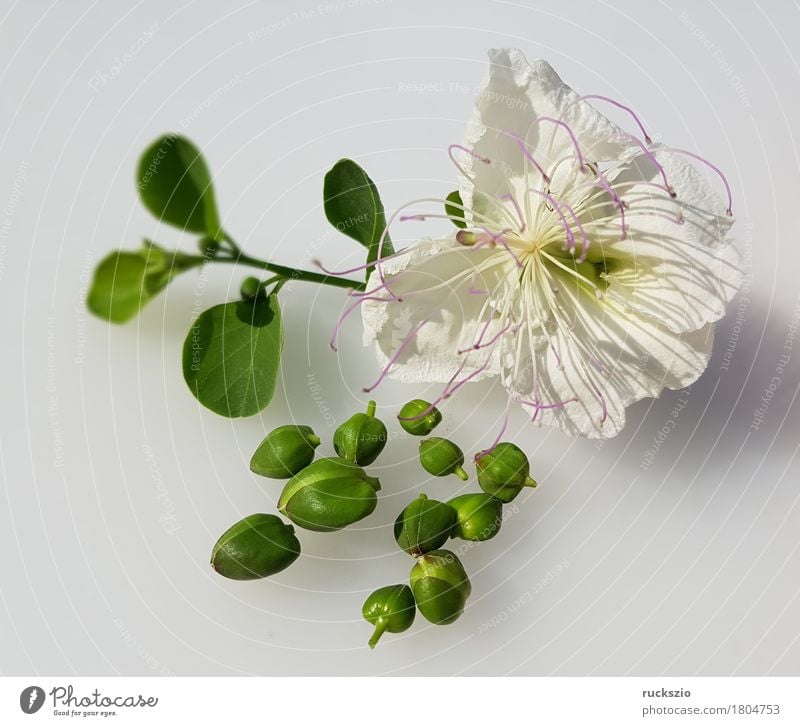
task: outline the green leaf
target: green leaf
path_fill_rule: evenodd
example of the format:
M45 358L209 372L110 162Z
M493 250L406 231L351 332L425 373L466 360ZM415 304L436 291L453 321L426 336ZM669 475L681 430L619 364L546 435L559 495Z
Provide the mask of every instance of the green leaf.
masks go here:
M138 251L115 250L108 255L97 266L87 298L87 305L90 311L99 317L114 323L124 323L136 316L142 307L159 293L177 274L198 264L197 258L178 253L171 255L152 243L147 243L144 248Z
M342 159L335 164L325 176L323 193L325 213L329 222L343 233L357 241L368 249L367 263L377 260L379 243L386 226L384 209L375 185L363 169L350 159ZM393 246L387 233L382 248L380 256L384 257L394 253ZM368 268L366 276L368 280L372 268Z
M445 213L451 216L451 220L455 226L462 229L468 227L464 220L463 203L458 190L457 190L450 193L446 198Z
M272 295L267 298L258 297L254 300L230 302L212 307L201 314L190 330L183 347L183 375L191 391L204 406L221 415L233 418L254 415L267 406L274 394L283 342L281 315L277 297Z
M137 186L143 203L151 213L161 220L186 231L205 234L217 240L221 235L219 217L216 206L210 172L198 148L185 137L170 134L161 137L152 143L140 158L137 173Z

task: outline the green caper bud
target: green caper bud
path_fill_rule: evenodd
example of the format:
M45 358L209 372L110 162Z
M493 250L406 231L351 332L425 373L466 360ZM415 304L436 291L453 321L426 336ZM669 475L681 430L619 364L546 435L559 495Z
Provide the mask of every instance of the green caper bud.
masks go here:
M447 439L436 437L432 437L420 442L419 453L421 464L426 471L435 476L445 476L453 473L463 480L468 480L468 473L463 469L464 459L464 454L458 446Z
M409 554L415 557L437 549L446 542L456 521L456 512L446 504L427 498L426 494L421 494L418 498L409 504L396 519L394 527L394 536L399 546Z
M362 615L371 624L376 627L368 643L370 648L374 648L384 632L397 633L403 632L411 626L415 618L416 610L414 598L410 587L404 584L398 584L380 588L369 595L362 606Z
M338 457L331 457L317 460L292 477L286 484L278 502L278 509L298 526L315 531L335 531L358 521L372 513L377 505L377 492L380 488L379 480L366 474L363 469Z
M419 611L426 619L435 624L449 624L458 619L463 612L467 600L471 592L471 584L463 566L454 553L447 550L436 550L419 557L410 574L410 584Z
M536 487L537 483L529 476L530 468L528 458L521 449L512 443L506 442L500 442L493 449L479 456L476 460L479 483L484 492L492 495L504 503L509 503L520 493L523 487Z
M387 431L384 423L374 416L376 405L374 401L370 401L366 413L357 413L337 428L334 434L333 442L336 453L346 461L363 466L373 463L385 447L387 439Z
M431 433L442 420L442 414L435 406L421 399L415 399L406 403L402 408L398 416L399 423L404 430L412 435L421 436L425 436Z
M484 541L492 538L499 532L502 522L502 504L498 499L491 495L483 493L471 493L458 496L446 502L456 513L457 519L450 536L470 541Z
M262 283L257 277L247 277L242 282L240 288L240 294L243 300L250 300L260 295L263 289Z
M229 528L219 539L212 550L211 564L215 571L228 578L238 580L249 580L262 578L278 573L294 562L300 554L300 544L295 535L293 527L286 524L276 515L259 513L246 517Z
M274 478L288 478L294 475L310 464L313 460L316 447L320 445L321 441L310 427L301 425L285 425L275 429L266 436L251 458L250 467L253 472L262 476Z

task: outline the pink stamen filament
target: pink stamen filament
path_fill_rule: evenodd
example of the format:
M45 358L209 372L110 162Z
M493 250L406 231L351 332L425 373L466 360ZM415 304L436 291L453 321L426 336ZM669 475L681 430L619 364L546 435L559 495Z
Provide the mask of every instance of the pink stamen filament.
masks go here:
M392 255L385 257L383 255L383 248L391 226L403 210L407 209L413 205L425 202L448 204L447 200L444 199L430 198L421 198L410 201L398 208L389 219L379 240L376 259L374 263L383 287L394 296L394 294L388 286L381 264L385 259L391 259ZM450 206L459 206L454 204Z
M510 318L505 326L499 331L487 342L482 342L482 340L485 330L482 333L477 343L473 344L470 348L463 349L456 352L459 354L463 354L473 350L478 350L489 347L495 344L507 331L513 327L513 322Z
M664 167L657 160L653 153L647 148L643 142L631 134L630 137L642 150L645 155L656 167L663 181L663 188L673 199L677 197L677 194L668 181Z
M671 214L666 210L656 207L642 207L625 205L629 212L629 216L658 216L655 212L666 212L666 218L679 225L684 224L685 219L680 208L677 214ZM658 184L641 182L641 186L652 186L663 191L663 187ZM652 199L651 195L646 197L647 200Z
M365 297L385 288L393 297L386 302L402 303L406 298L421 295L428 295L442 289L452 289L456 285L460 285L469 279L471 286L477 275L499 262L495 260L487 260L469 269L463 270L448 280L440 280L430 287L418 288L406 290L399 296L392 290L390 286L404 276L413 272L414 268L408 268L399 272L385 283L365 292L354 291L350 293L350 297Z
M604 363L598 358L594 356L590 356L590 361L597 370L602 373L606 373L608 369Z
M491 353L481 366L451 388L442 397L444 400L450 397L464 385L481 373L488 367L491 360Z
M318 259L312 260L312 263L328 275L335 276L343 276L366 270L378 265L381 262L394 259L410 252L414 249L410 247L399 251L389 256L371 261L365 264L354 267L347 270L337 271L329 269Z
M664 192L664 186L654 182L649 182L641 180L634 181L618 184L616 188L628 188L628 191L622 193L629 194L642 194L646 200L651 200L653 196L645 193L638 188L652 187ZM622 200L623 207L632 213L645 211L637 207L632 207L630 203L626 200ZM669 215L670 220L678 224L683 224L684 221L682 213L679 211L677 215ZM664 210L653 210L656 211L666 211Z
M403 205L394 212L386 224L379 240L375 263L375 268L377 271L383 287L395 298L398 298L388 286L381 264L385 260L393 256L383 257L383 248L390 229L395 219L399 216L401 211L415 204L423 202L436 202L443 203L447 201L434 198L421 198L409 202Z
M647 144L651 144L652 140L639 117L632 109L615 100L605 96L593 94L591 95L586 95L581 97L583 100L596 99L607 102L627 112L635 121L641 131L645 141Z
M394 365L402 353L423 326L428 323L430 318L424 320L412 329L400 345L395 353L391 358L383 369L377 380L370 386L362 389L363 393L368 393L375 389L384 379L393 365Z
M475 183L474 177L471 176L455 158L453 153L454 149L457 149L464 152L473 158L487 165L491 163L491 160L478 154L464 146L459 144L451 144L448 148L448 154L452 162L461 173L466 178L473 183Z
M540 411L545 410L557 409L565 407L567 404L577 402L578 398L572 398L567 400L549 404L542 404L539 400L531 401L527 401L523 400L519 402L523 405L535 407L534 413L531 419L532 422L536 420Z
M450 387L460 373L464 368L468 359L464 358L456 371L448 382L440 395L431 402L428 411L431 410L439 404L446 398L449 396L449 391ZM423 417L427 413L422 413L410 420Z
M485 321L482 326L478 336L477 343L482 342L483 338L492 322L494 318L493 315L494 310L490 305L488 313ZM487 307L488 303L484 303L484 308Z
M505 240L502 233L496 234L493 233L488 229L484 227L479 227L496 242L500 243L512 257L518 267L522 268L523 264L515 253L511 249Z
M444 388L441 394L431 403L431 408L437 405L442 401L447 399L461 387L478 375L487 368L491 359L491 352L481 367L474 371L464 379L453 386L458 376L464 369L469 359L469 355L465 357L457 369Z
M445 386L441 394L422 412L416 416L407 418L397 417L401 420L417 420L424 417L440 403L448 398L464 385L487 368L491 360L491 355L489 355L481 366L470 374L464 379L453 386L454 383L467 364L468 358L463 359L461 363L453 375ZM496 341L492 340L492 344Z
M519 233L521 234L525 232L526 226L524 216L520 207L515 197L511 194L506 194L499 196L500 200L507 199L511 202L514 207L520 223Z
M414 416L410 417L403 417L399 416L397 417L399 421L416 421L426 417L430 413L435 409L435 403L431 403L425 410L418 414Z
M584 229L574 209L568 204L564 202L560 202L570 213L579 229L582 240L582 251L578 261L581 262L585 261L589 246L589 242ZM574 241L574 234L573 237L573 253L575 248Z
M347 308L340 316L335 326L329 341L329 346L333 351L337 351L336 342L339 332L344 322L355 309L364 302L369 300L383 302L392 302L394 298L386 298L369 295L367 296L362 296L354 303Z
M590 377L587 377L591 386L598 398L601 405L601 412L602 410L600 421L601 426L607 419L607 404L605 398L598 388L594 384Z
M491 445L486 449L480 451L475 454L473 460L477 462L480 458L493 452L499 443L506 431L509 423L511 398L509 397L506 407L503 424Z
M489 290L481 290L475 287L475 284L477 276L477 272L478 271L474 272L470 281L470 285L468 291L470 295L489 295Z
M393 296L388 300L391 302L403 302L403 297L395 295L395 294L390 288L391 285L409 273L412 270L406 269L393 275L392 279L369 290L363 291L351 291L348 296L353 298L368 297L381 290L386 290Z
M528 190L539 196L547 201L553 208L557 212L566 235L565 243L563 247L564 250L570 249L574 251L576 244L574 234L562 210L559 201L554 198L551 194L533 189Z
M715 165L706 159L692 152L686 150L674 148L671 147L670 150L676 153L682 154L694 159L707 166L719 176L725 188L728 202L726 213L727 216L732 216L732 192L726 177L724 173Z
M615 189L613 188L603 172L598 168L596 168L597 174L597 178L594 183L595 185L599 183L602 188L610 195L620 211L621 234L620 241L624 241L627 236L627 228L625 220L625 204Z
M452 221L464 222L463 218L448 214L430 213L421 213L419 214L401 216L398 221L402 222L413 221L426 221L430 219L446 219Z
M376 256L376 269L380 278L382 285L393 297L397 297L388 286L381 264L380 264L383 260L383 248L389 229L394 217L394 215L387 224L379 240Z
M568 124L561 120L546 116L541 116L536 119L536 123L539 123L543 121L549 121L565 129L571 138L579 163L579 167L581 171L585 171L586 167L586 163L576 136Z
M545 183L549 184L551 180L550 178L541 166L532 155L528 149L528 145L523 139L513 132L507 129L505 129L500 132L514 139L522 152L526 157L536 168L542 176Z

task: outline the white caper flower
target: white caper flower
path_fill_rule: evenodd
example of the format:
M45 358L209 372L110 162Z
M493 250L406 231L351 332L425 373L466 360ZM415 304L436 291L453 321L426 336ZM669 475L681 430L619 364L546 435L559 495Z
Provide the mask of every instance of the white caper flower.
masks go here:
M729 183L716 167L695 154L652 143L635 113L609 98L576 95L544 60L530 64L519 50L490 50L489 79L477 99L464 144L451 146L450 155L460 172L460 200L449 205L449 215L422 212L393 217L399 221L448 216L467 225L445 238L423 241L378 261L366 292L358 293L366 345L374 346L383 369L377 384L386 376L410 382L444 382L439 402L469 382L494 375L537 424L553 425L567 433L597 438L614 436L624 427L626 407L637 400L691 384L704 372L711 354L714 325L741 284L740 257L727 235L733 221ZM598 102L612 104L629 113L643 139L623 130L594 108ZM718 177L726 191L727 203L712 190Z

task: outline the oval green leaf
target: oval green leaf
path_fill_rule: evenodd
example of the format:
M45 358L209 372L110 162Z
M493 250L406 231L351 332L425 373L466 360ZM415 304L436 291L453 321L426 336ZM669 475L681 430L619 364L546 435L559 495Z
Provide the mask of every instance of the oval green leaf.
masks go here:
M450 216L451 220L455 226L462 229L468 227L464 219L463 203L458 190L455 190L446 197L445 213Z
M186 138L175 134L168 134L155 140L141 156L137 172L137 187L143 203L150 212L160 220L186 231L205 234L217 240L221 233L210 172L198 148Z
M330 223L340 231L366 247L368 251L367 262L372 262L377 259L380 240L386 228L386 222L384 208L374 183L362 168L351 159L342 159L335 164L325 176L323 193L325 214ZM388 256L394 253L388 233L384 240L381 252L382 257ZM368 280L372 268L368 268L366 276Z
M151 243L138 251L115 250L105 257L96 268L91 286L87 296L87 306L92 313L110 322L124 323L136 316L142 307L154 297L179 273L197 264L196 258L181 254L168 254L158 246Z
M272 398L276 384L283 341L281 315L277 298L273 295L267 298L232 302L215 306L202 313L190 330L183 347L183 373L190 390L204 406L219 414L230 418L251 416L265 408Z

